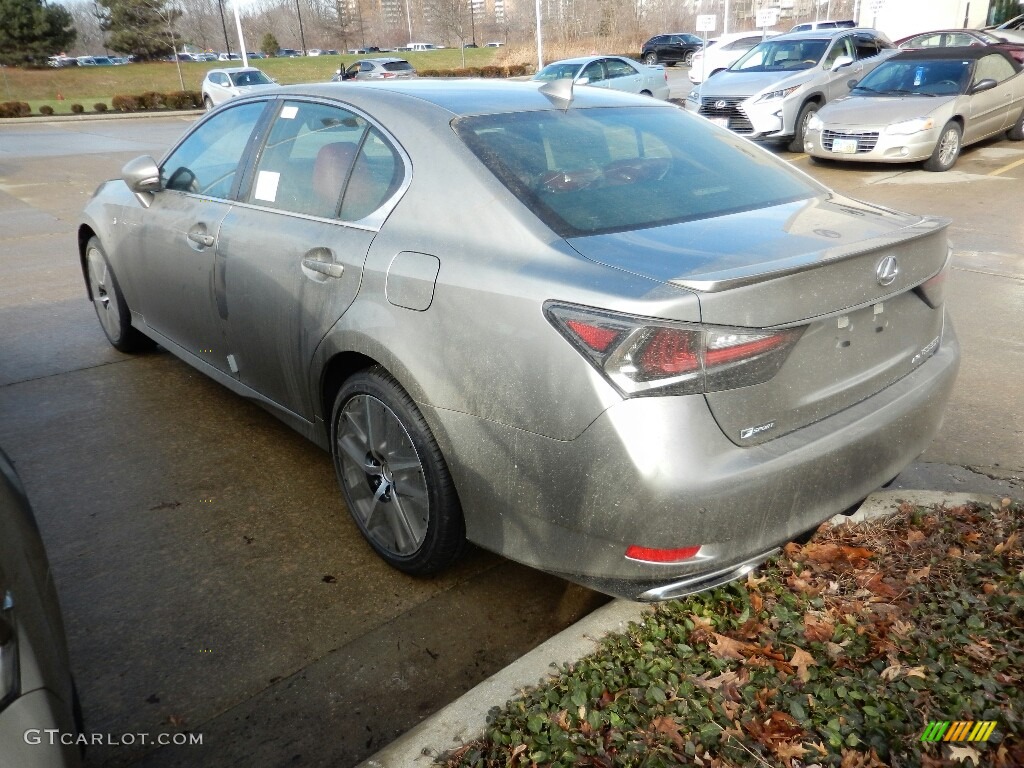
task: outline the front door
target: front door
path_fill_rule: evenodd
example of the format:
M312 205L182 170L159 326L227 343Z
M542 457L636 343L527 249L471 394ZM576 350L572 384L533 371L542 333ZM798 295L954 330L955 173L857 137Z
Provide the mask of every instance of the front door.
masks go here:
M161 168L162 190L155 194L151 206L138 211L133 237L141 268L131 271L146 277L137 283L138 307L146 324L171 341L222 370L227 368L224 333L214 306L215 262L219 246L218 238L222 222L230 209L240 163L250 138L265 108L265 103L259 102L231 108L210 118L189 135L166 159Z

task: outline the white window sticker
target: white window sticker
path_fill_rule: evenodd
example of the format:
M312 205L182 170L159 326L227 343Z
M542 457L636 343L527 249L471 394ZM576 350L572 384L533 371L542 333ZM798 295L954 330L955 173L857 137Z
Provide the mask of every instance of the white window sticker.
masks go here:
M271 202L275 202L280 175L278 172L264 171L260 171L258 175L254 196L255 199Z
M281 119L293 119L297 116L298 108L295 106L285 106L281 109L280 116Z

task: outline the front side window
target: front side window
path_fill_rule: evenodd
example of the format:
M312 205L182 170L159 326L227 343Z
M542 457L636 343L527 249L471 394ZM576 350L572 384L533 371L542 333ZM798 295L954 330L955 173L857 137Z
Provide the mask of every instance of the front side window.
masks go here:
M864 59L872 57L878 54L885 46L876 38L867 34L858 34L855 37L856 58L860 59Z
M716 129L703 120L680 110L642 107L556 110L464 117L454 122L456 133L508 189L559 235L566 237L630 230L722 215L815 196L819 190L787 166L725 130Z
M836 41L826 57L824 64L826 69L831 69L840 56L847 56L854 59L854 52L849 36Z
M161 180L163 188L227 199L231 194L239 164L250 137L265 107L265 102L254 102L230 108L210 118L195 129L166 159L161 168Z
M589 83L594 83L599 82L605 79L603 64L599 61L589 63L583 71L581 76L587 78Z
M254 204L301 214L354 221L363 218L381 206L393 193L403 178L403 166L397 153L366 119L340 107L304 102L285 102L280 110L258 161L249 201Z

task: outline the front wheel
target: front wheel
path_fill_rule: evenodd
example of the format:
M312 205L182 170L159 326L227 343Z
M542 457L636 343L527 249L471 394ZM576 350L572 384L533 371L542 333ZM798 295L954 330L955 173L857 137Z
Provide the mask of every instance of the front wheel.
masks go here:
M688 67L692 67L694 58L694 51L690 51L686 53L683 62L684 66Z
M1014 126L1007 131L1007 139L1014 141L1024 141L1024 112L1023 110L1020 116Z
M923 163L924 170L934 172L943 172L949 170L957 161L961 147L962 129L956 121L949 121L943 128L934 150L930 158Z
M204 105L206 110L211 111L214 107L212 100L209 96L205 96L203 100Z
M98 238L94 236L90 238L86 246L86 269L90 293L99 322L110 344L116 349L125 353L137 353L153 347L154 343L131 325L131 317L129 309Z
M801 109L796 120L794 136L787 148L791 152L804 152L804 139L806 134L807 126L811 118L820 108L818 104L814 102L807 102Z
M648 65L654 65L658 64L658 55L654 52L648 52L644 57L644 63Z
M440 450L415 402L386 371L378 366L352 376L340 389L333 408L331 445L336 474L354 522L379 556L393 567L411 575L427 575L443 570L459 556L465 543L465 527L457 493Z

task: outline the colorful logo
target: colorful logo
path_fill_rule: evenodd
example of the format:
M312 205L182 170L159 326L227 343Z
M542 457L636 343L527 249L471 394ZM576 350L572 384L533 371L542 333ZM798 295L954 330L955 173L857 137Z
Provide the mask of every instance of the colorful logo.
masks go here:
M930 721L921 737L921 741L928 742L984 742L988 740L997 725L997 721Z

